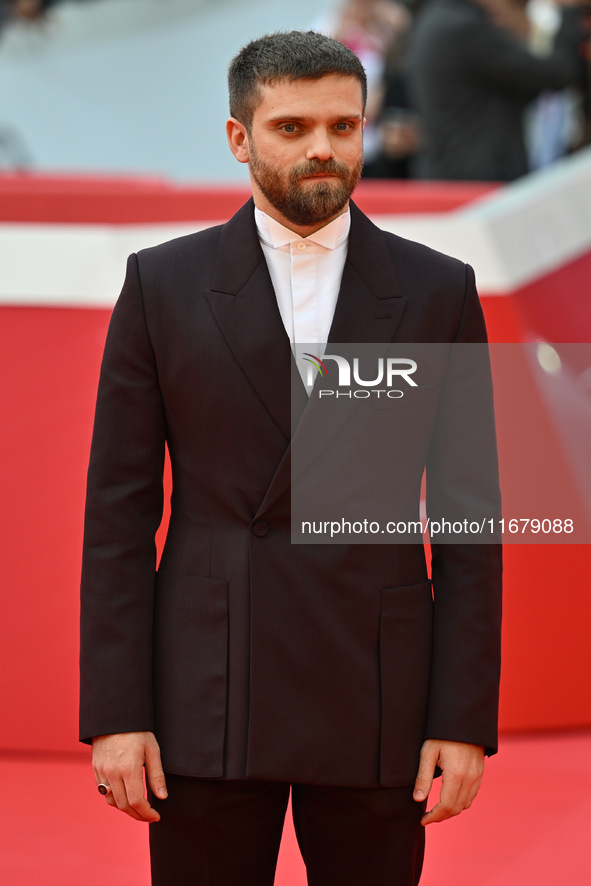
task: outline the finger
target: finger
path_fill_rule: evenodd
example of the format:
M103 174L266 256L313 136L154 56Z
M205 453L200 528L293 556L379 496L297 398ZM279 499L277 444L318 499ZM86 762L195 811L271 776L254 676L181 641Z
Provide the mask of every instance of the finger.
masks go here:
M478 793L481 782L481 778L476 781L468 781L463 784L457 798L456 804L460 812L470 808Z
M141 794L139 797L131 791L131 798L130 798L123 782L121 788L114 791L107 799L107 803L112 796L113 801L108 804L113 805L119 810L135 820L143 822L150 822L159 820L159 814L151 808L147 800Z
M419 766L413 792L413 799L419 803L426 799L431 791L438 754L437 748L429 742L425 742L421 751Z
M157 821L160 817L158 812L151 808L144 794L144 788L142 774L142 767L132 769L125 766L115 771L107 771L107 781L111 786L111 794L118 809L136 820L148 822Z
M160 820L160 815L150 804L145 794L143 780L139 787L135 784L127 789L128 808L124 810L126 813L139 820L147 822L155 822Z
M474 780L469 777L451 777L444 774L439 802L428 812L423 816L421 823L425 825L436 822L443 821L456 816L470 807L478 791L481 779Z
M162 767L160 751L158 744L155 740L146 747L145 758L145 767L147 780L155 796L159 798L164 799L168 796L165 775Z
M116 804L112 794L112 790L109 784L109 792L105 795L99 792L107 804L114 807L116 806ZM108 784L107 779L101 777L97 768L93 766L93 771L97 787L102 784Z
M101 777L97 768L93 766L93 770L97 787L100 785L107 785L109 789L107 794L100 793L107 805L117 808L117 804L113 794L112 787L109 783L107 777Z
M421 824L424 826L434 823L444 821L453 817L457 814L450 808L438 802L435 807L424 815L421 820Z
M145 795L145 790L143 778L143 766L133 770L124 770L122 773L126 799L126 803L125 807L118 807L123 811L132 817L142 821L151 822L158 821L160 817L159 813L151 807Z
M472 760L463 771L456 774L460 779L459 788L456 803L464 809L469 807L475 798L481 785L484 772L483 760L476 763Z
M465 803L450 805L440 801L430 811L425 814L421 820L421 824L425 825L446 820L456 816L460 814L467 809L471 807L473 801L468 801Z
M124 812L128 804L127 801L127 796L124 783L122 779L115 772L111 772L104 780L105 783L109 783L111 787L111 793L105 798L108 804Z

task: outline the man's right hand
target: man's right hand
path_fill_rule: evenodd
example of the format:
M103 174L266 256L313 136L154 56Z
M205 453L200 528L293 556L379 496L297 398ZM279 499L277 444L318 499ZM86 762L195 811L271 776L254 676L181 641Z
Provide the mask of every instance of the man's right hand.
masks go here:
M165 778L162 766L159 746L153 732L131 732L93 737L93 746L92 762L97 785L103 783L110 786L111 791L105 798L108 804L117 808L139 821L152 822L160 820L160 814L151 807L145 794L143 775L144 766L147 780L154 794L159 798L163 799L167 797Z

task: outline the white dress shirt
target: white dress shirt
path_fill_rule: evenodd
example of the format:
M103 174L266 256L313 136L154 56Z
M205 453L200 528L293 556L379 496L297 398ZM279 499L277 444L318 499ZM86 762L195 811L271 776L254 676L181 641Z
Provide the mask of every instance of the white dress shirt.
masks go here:
M266 259L283 323L291 343L302 343L325 346L327 340L334 313L347 253L347 248L350 225L350 214L348 210L327 225L305 238L288 229L255 206L255 219L262 248Z

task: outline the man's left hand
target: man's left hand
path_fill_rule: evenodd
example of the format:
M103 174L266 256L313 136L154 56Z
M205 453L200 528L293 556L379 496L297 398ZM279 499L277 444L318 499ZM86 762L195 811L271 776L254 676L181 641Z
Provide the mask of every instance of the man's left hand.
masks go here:
M421 750L419 768L415 784L413 797L419 803L428 796L432 786L436 765L442 770L442 781L439 802L422 817L421 824L426 825L453 817L470 807L479 790L484 770L484 750L482 746L457 742L434 740L425 740Z

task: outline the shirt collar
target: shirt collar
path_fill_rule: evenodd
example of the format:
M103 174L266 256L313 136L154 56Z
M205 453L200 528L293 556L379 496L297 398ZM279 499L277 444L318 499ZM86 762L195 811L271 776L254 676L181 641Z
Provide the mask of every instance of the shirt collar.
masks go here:
M349 208L335 219L314 233L305 238L287 228L255 206L254 215L259 237L265 245L275 248L280 248L292 242L305 239L327 249L332 250L342 245L348 238L350 227L350 213Z

